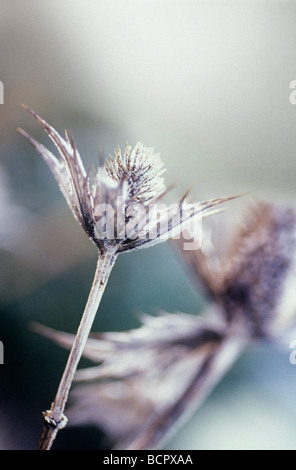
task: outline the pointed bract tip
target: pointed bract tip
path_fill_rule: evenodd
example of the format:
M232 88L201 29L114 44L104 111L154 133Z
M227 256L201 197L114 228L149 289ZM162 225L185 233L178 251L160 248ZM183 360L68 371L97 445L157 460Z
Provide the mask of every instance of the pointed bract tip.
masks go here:
M34 112L30 107L23 103L20 103L20 106L30 113L30 114L34 115L37 113L34 113Z
M18 128L16 129L18 133L25 137L28 141L32 141L33 140L29 134L24 130L22 128Z
M182 204L185 200L195 185L195 183L191 183L191 185L187 188L185 192L182 196L179 201L179 204Z
M41 123L44 123L45 122L37 113L33 111L30 107L23 103L21 103L21 106L32 115L35 119Z

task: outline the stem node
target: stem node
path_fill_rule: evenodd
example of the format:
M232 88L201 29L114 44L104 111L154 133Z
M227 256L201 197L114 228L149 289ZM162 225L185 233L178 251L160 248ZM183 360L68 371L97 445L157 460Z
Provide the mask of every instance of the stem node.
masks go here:
M62 415L60 421L56 421L52 416L52 412L51 410L47 410L42 413L43 417L43 419L47 425L48 425L59 430L65 428L68 422L68 421L67 417L63 414Z

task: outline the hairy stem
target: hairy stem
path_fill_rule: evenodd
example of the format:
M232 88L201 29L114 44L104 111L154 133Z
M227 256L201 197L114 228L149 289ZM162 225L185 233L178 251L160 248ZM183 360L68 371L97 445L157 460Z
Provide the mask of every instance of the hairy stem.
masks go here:
M59 430L65 427L67 423L67 419L64 415L64 411L73 379L94 320L111 271L116 258L115 248L110 248L107 252L99 256L95 274L93 282L85 308L76 336L69 355L68 360L59 385L54 402L52 404L50 410L43 412L44 424L42 435L38 446L38 450L50 450Z
M182 425L205 400L244 350L249 342L249 337L246 333L246 329L240 325L231 325L227 334L221 341L217 347L205 360L203 365L193 378L190 384L176 402L171 405L163 412L151 418L148 424L142 430L135 440L128 445L127 450L139 450L159 448L164 440L165 440L177 431Z

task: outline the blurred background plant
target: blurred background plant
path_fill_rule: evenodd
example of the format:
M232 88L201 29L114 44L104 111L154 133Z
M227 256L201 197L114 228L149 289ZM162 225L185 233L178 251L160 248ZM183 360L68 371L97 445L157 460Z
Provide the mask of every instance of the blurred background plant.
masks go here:
M1 80L4 85L4 104L0 106L1 194L0 208L1 304L0 339L4 344L5 364L0 367L0 445L2 449L35 448L40 433L40 410L45 408L55 392L68 353L30 331L29 324L33 320L62 331L74 332L85 303L96 261L96 252L74 221L45 165L16 133L16 127L24 127L42 141L44 137L34 124L29 129L27 117L18 104L23 101L56 125L57 130L71 128L86 164L97 164L98 146L102 145L106 156L118 145L140 140L160 151L171 180L184 190L193 182L197 182L192 194L198 200L247 191L266 200L295 204L296 107L289 102L289 84L295 77L296 6L294 2L129 0L122 2L99 0L50 2L2 0L0 4L0 27ZM198 413L166 446L175 449L295 448L295 371L289 361L289 340L284 351L272 346L260 345L245 354ZM193 289L192 280L170 244L119 258L101 305L102 314L94 326L95 331L125 330L139 325L135 313L139 310L152 314L160 310L198 314L207 303L206 295ZM63 430L55 448L99 448L102 434L92 427ZM215 215L218 224L225 215Z

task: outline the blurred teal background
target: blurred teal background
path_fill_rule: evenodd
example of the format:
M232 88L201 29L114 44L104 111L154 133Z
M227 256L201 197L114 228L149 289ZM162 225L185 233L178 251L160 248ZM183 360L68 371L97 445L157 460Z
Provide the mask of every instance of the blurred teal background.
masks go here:
M251 1L135 0L36 1L0 0L0 79L4 85L4 104L0 105L0 303L0 339L4 344L5 364L0 367L0 449L35 449L41 429L40 414L53 399L68 353L30 331L30 322L35 321L69 332L76 330L88 293L96 263L96 251L73 218L48 168L16 131L19 126L52 148L42 130L18 104L26 103L60 131L70 127L86 165L97 164L99 144L103 146L106 156L128 140L133 145L139 140L159 152L167 168L166 183L177 183L171 194L172 202L194 181L193 195L197 200L246 192L257 198L295 204L296 136L296 107L289 102L290 82L296 79L296 2ZM260 344L244 355L197 414L166 446L172 449L296 449L295 367L289 363L288 343L282 350ZM138 325L135 314L140 310L150 313L163 309L198 314L207 303L171 244L121 256L113 270L93 331L122 330ZM54 448L97 448L101 439L98 430L77 428L62 431Z

